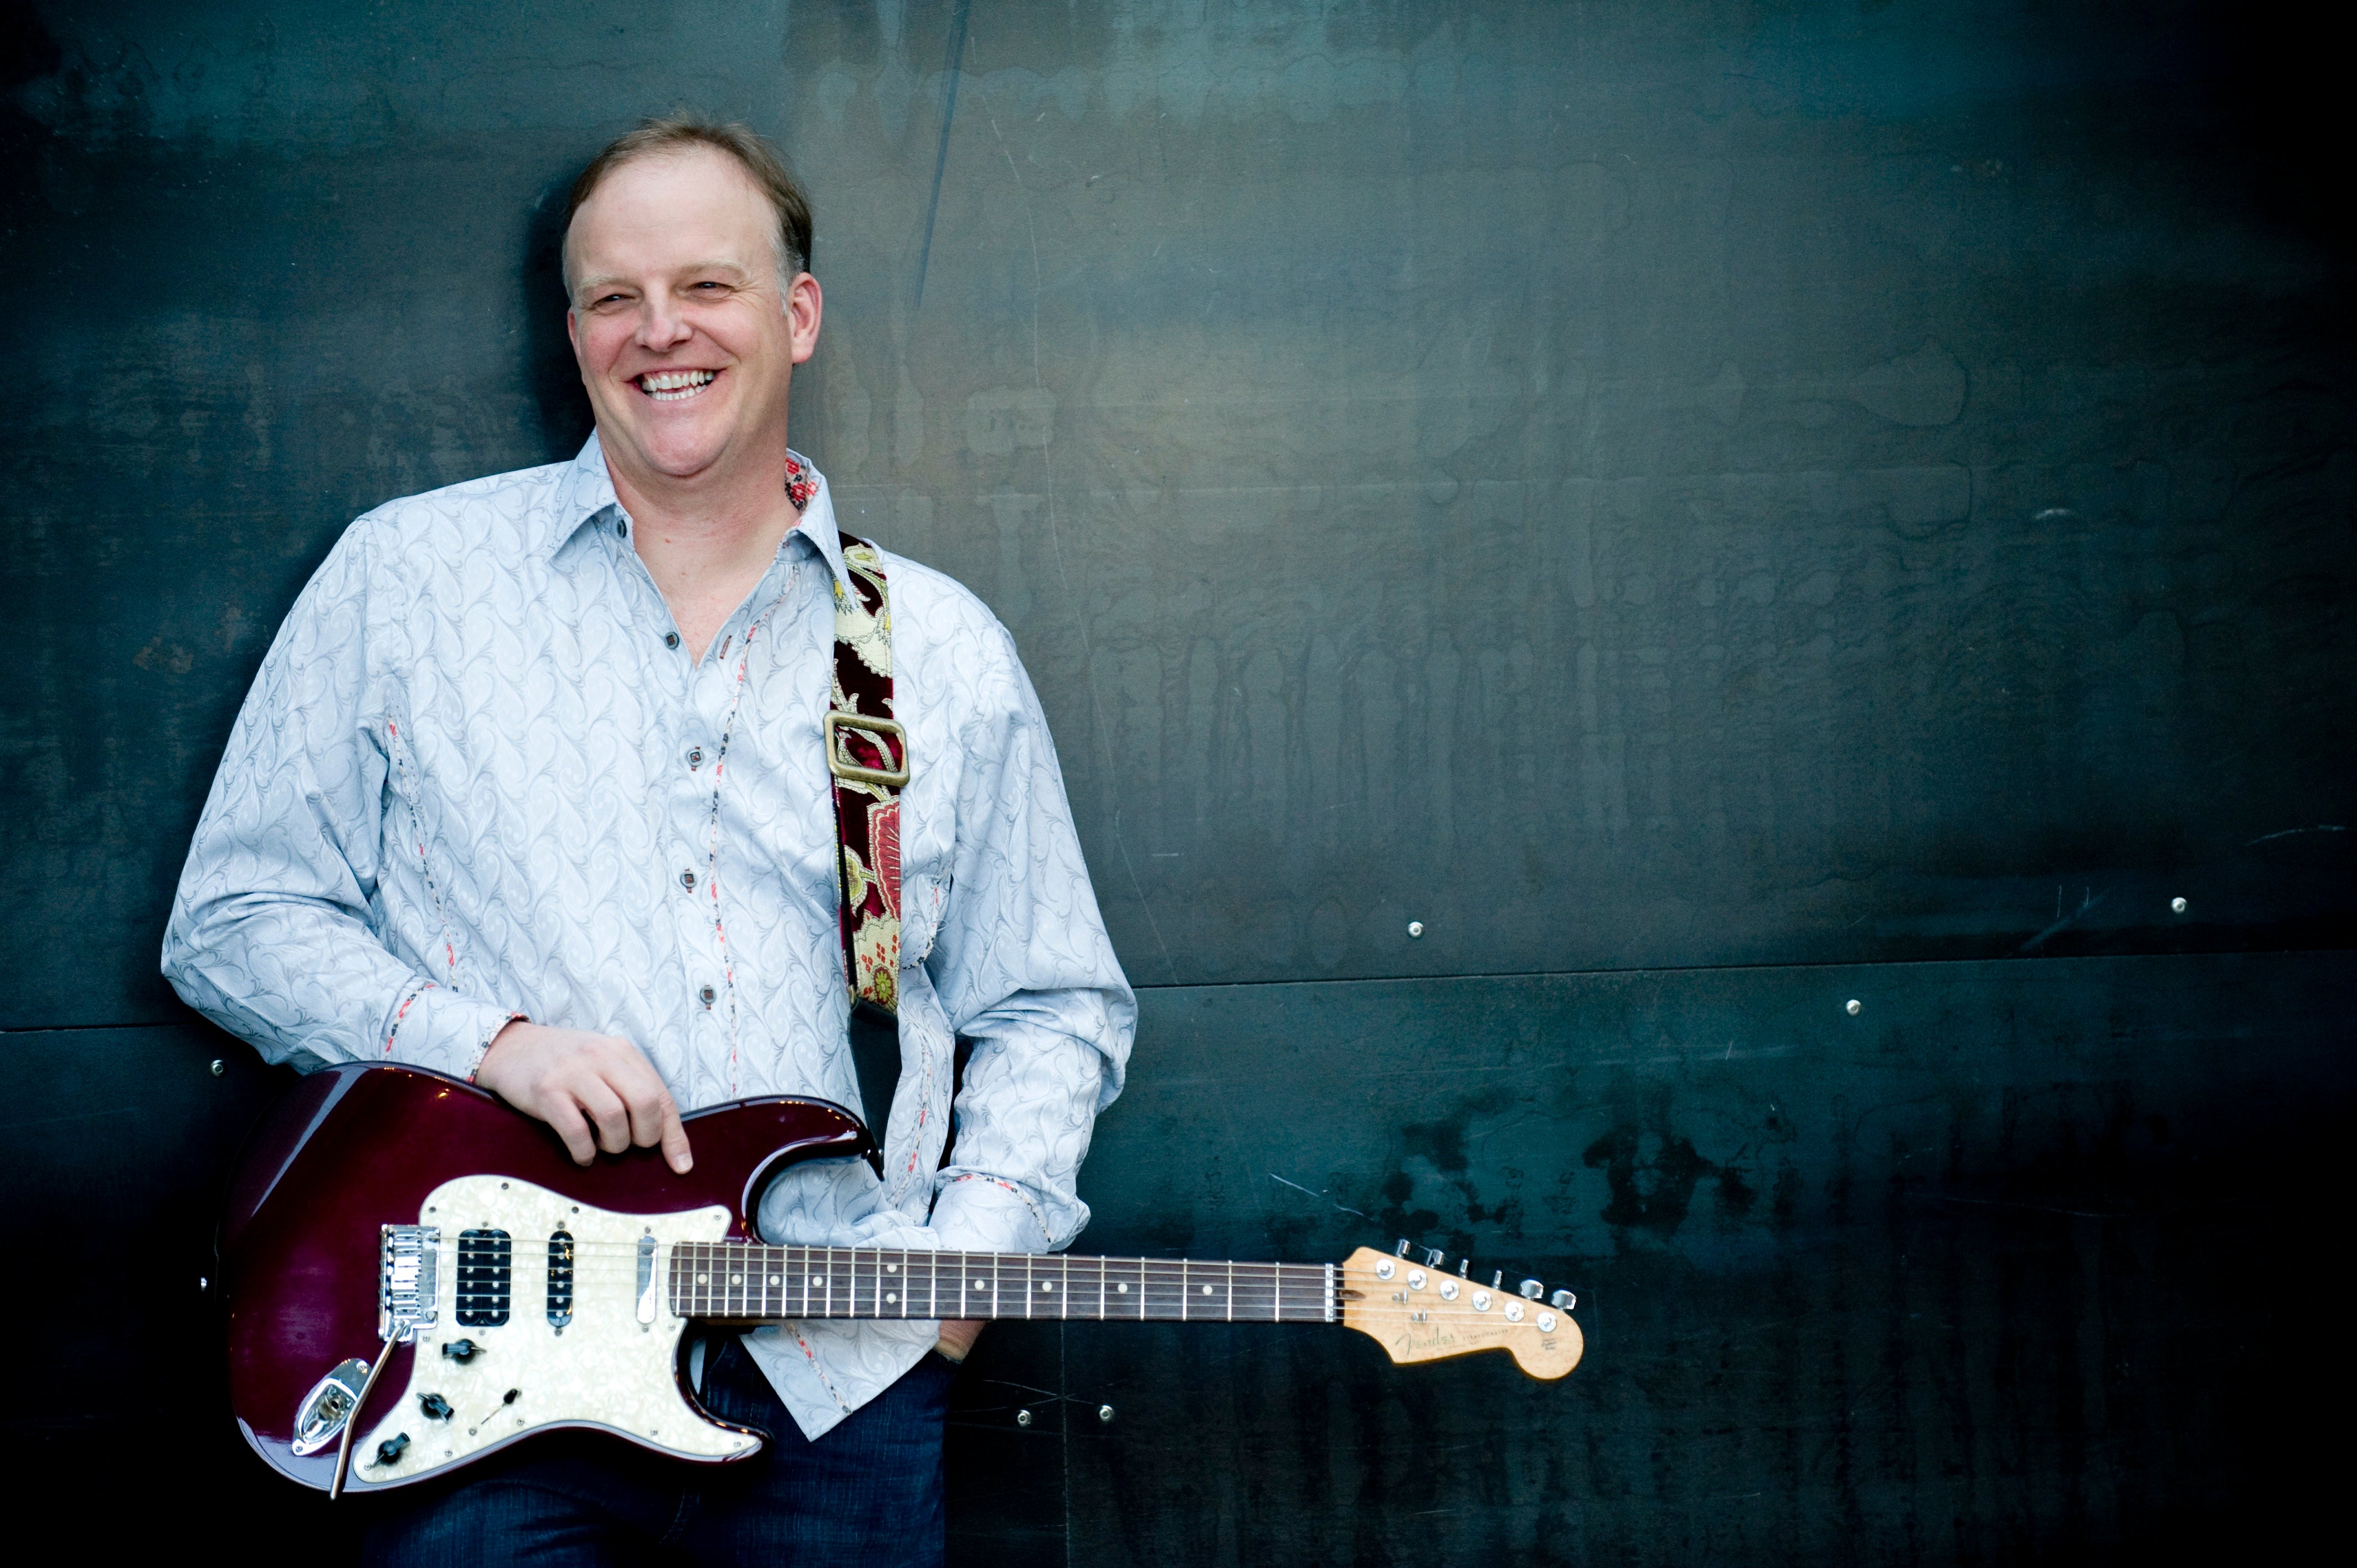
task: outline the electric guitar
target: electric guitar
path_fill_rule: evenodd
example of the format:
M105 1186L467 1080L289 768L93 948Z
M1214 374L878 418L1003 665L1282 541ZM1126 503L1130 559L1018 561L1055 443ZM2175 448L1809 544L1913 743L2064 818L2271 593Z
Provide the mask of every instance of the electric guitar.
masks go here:
M768 1181L792 1162L866 1155L870 1138L854 1114L822 1100L776 1097L738 1101L688 1116L696 1163L682 1176L649 1149L576 1165L550 1130L468 1083L419 1069L344 1066L307 1076L262 1125L233 1183L221 1239L232 1411L252 1447L285 1477L330 1493L393 1487L440 1476L532 1434L565 1428L600 1430L682 1460L723 1464L757 1454L768 1434L714 1419L700 1408L680 1366L683 1333L693 1320L747 1326L824 1317L1338 1323L1373 1337L1397 1364L1502 1348L1533 1377L1558 1379L1577 1366L1585 1347L1569 1293L1486 1286L1398 1254L1361 1249L1340 1263L1296 1264L780 1246L760 1243L751 1223Z

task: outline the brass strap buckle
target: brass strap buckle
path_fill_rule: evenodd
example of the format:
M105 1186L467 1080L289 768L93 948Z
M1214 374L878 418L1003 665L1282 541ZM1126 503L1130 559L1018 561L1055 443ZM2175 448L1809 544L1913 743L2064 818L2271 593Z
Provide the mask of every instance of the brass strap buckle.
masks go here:
M906 736L903 727L896 721L830 709L824 718L824 747L829 773L838 779L891 789L905 788L909 779ZM888 737L899 743L901 765L898 770L869 768L852 761L842 750L841 732L847 729L879 737ZM881 746L888 757L892 748Z

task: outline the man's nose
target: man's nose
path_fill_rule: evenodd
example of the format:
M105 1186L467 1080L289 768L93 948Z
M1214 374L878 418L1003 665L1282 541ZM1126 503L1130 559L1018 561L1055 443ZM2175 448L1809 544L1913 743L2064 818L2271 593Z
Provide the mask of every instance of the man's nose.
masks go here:
M651 296L642 313L637 336L640 346L653 351L664 351L675 347L692 335L693 328L676 303L658 293Z

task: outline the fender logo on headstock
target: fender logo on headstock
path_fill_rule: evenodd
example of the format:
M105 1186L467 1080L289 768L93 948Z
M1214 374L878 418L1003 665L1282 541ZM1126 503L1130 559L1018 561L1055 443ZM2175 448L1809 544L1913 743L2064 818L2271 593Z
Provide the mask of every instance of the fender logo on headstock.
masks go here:
M1509 1350L1525 1374L1548 1380L1567 1375L1584 1354L1584 1336L1567 1309L1510 1294L1363 1247L1341 1264L1340 1299L1342 1323L1376 1339L1394 1361L1403 1365L1496 1348Z

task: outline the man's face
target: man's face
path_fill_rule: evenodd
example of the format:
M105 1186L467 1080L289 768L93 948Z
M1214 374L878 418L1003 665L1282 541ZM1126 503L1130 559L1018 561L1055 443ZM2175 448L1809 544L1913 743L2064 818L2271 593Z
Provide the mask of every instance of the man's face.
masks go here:
M610 173L576 214L569 231L573 302L567 325L608 457L640 487L723 475L733 463L781 464L791 367L812 356L818 334L820 298L815 279L802 274L781 298L771 208L736 161L716 151L693 149L639 159Z

